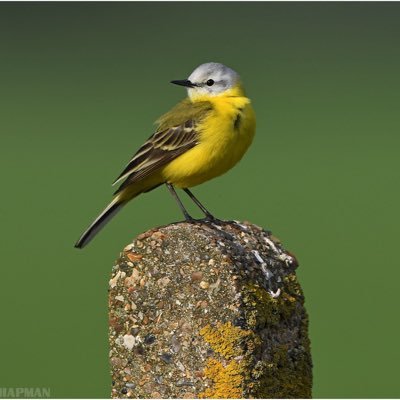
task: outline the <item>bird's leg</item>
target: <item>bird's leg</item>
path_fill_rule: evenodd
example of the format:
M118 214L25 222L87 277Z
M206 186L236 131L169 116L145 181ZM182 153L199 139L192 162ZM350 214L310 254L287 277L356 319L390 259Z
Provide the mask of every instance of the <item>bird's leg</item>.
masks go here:
M166 183L166 185L169 190L171 194L177 202L184 216L187 221L193 221L193 219L189 214L185 208L183 204L179 198L174 188L170 183Z
M207 219L208 219L212 221L218 220L200 203L200 202L193 194L189 189L186 188L182 189L186 192L191 199L201 210L205 215Z

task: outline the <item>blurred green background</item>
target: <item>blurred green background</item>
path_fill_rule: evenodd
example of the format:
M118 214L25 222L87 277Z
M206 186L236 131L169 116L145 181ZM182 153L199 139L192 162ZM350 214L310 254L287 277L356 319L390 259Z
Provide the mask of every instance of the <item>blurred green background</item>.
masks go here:
M152 122L185 95L184 89L168 84L171 79L184 79L200 63L219 60L237 70L242 76L259 118L255 142L241 163L226 175L193 190L219 218L245 219L272 230L300 260L299 276L307 298L314 365L314 397L399 397L400 326L398 289L400 274L398 250L400 191L399 187L400 3L282 3L0 3L0 63L1 195L0 387L50 387L52 397L108 397L107 290L111 267L124 245L145 229L182 219L177 206L163 187L133 201L83 252L73 248L74 242L111 197L111 183L134 152L152 132Z

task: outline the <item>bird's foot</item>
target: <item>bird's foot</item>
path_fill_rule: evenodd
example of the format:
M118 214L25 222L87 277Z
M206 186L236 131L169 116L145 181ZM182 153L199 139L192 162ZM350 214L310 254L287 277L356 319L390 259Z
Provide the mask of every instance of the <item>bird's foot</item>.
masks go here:
M189 223L194 223L198 221L199 220L197 220L189 215L190 214L185 214L185 221Z
M204 219L206 221L212 222L216 222L220 221L219 219L215 217L210 213L206 213L206 215Z

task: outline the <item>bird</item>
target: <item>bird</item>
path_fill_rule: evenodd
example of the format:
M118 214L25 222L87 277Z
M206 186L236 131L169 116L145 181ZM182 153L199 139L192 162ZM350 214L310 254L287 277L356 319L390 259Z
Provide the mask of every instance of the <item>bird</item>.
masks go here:
M187 88L187 97L156 121L156 130L136 152L113 184L120 184L112 200L81 236L74 246L83 249L106 224L112 218L131 200L164 184L175 199L187 221L195 221L186 210L175 189L182 189L205 215L204 221L217 219L205 208L189 189L225 173L239 162L251 144L255 134L256 124L255 113L250 100L245 93L244 87L239 74L232 69L220 63L210 62L199 65L186 79L170 81L174 84Z

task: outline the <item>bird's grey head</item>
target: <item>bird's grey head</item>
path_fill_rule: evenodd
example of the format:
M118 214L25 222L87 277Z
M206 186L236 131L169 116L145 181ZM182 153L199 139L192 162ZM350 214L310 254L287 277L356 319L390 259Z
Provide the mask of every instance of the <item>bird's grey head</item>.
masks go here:
M202 64L196 68L186 80L173 81L170 83L186 86L188 90L189 97L205 95L218 95L234 87L240 83L240 77L234 70L222 64L211 62L209 63Z

